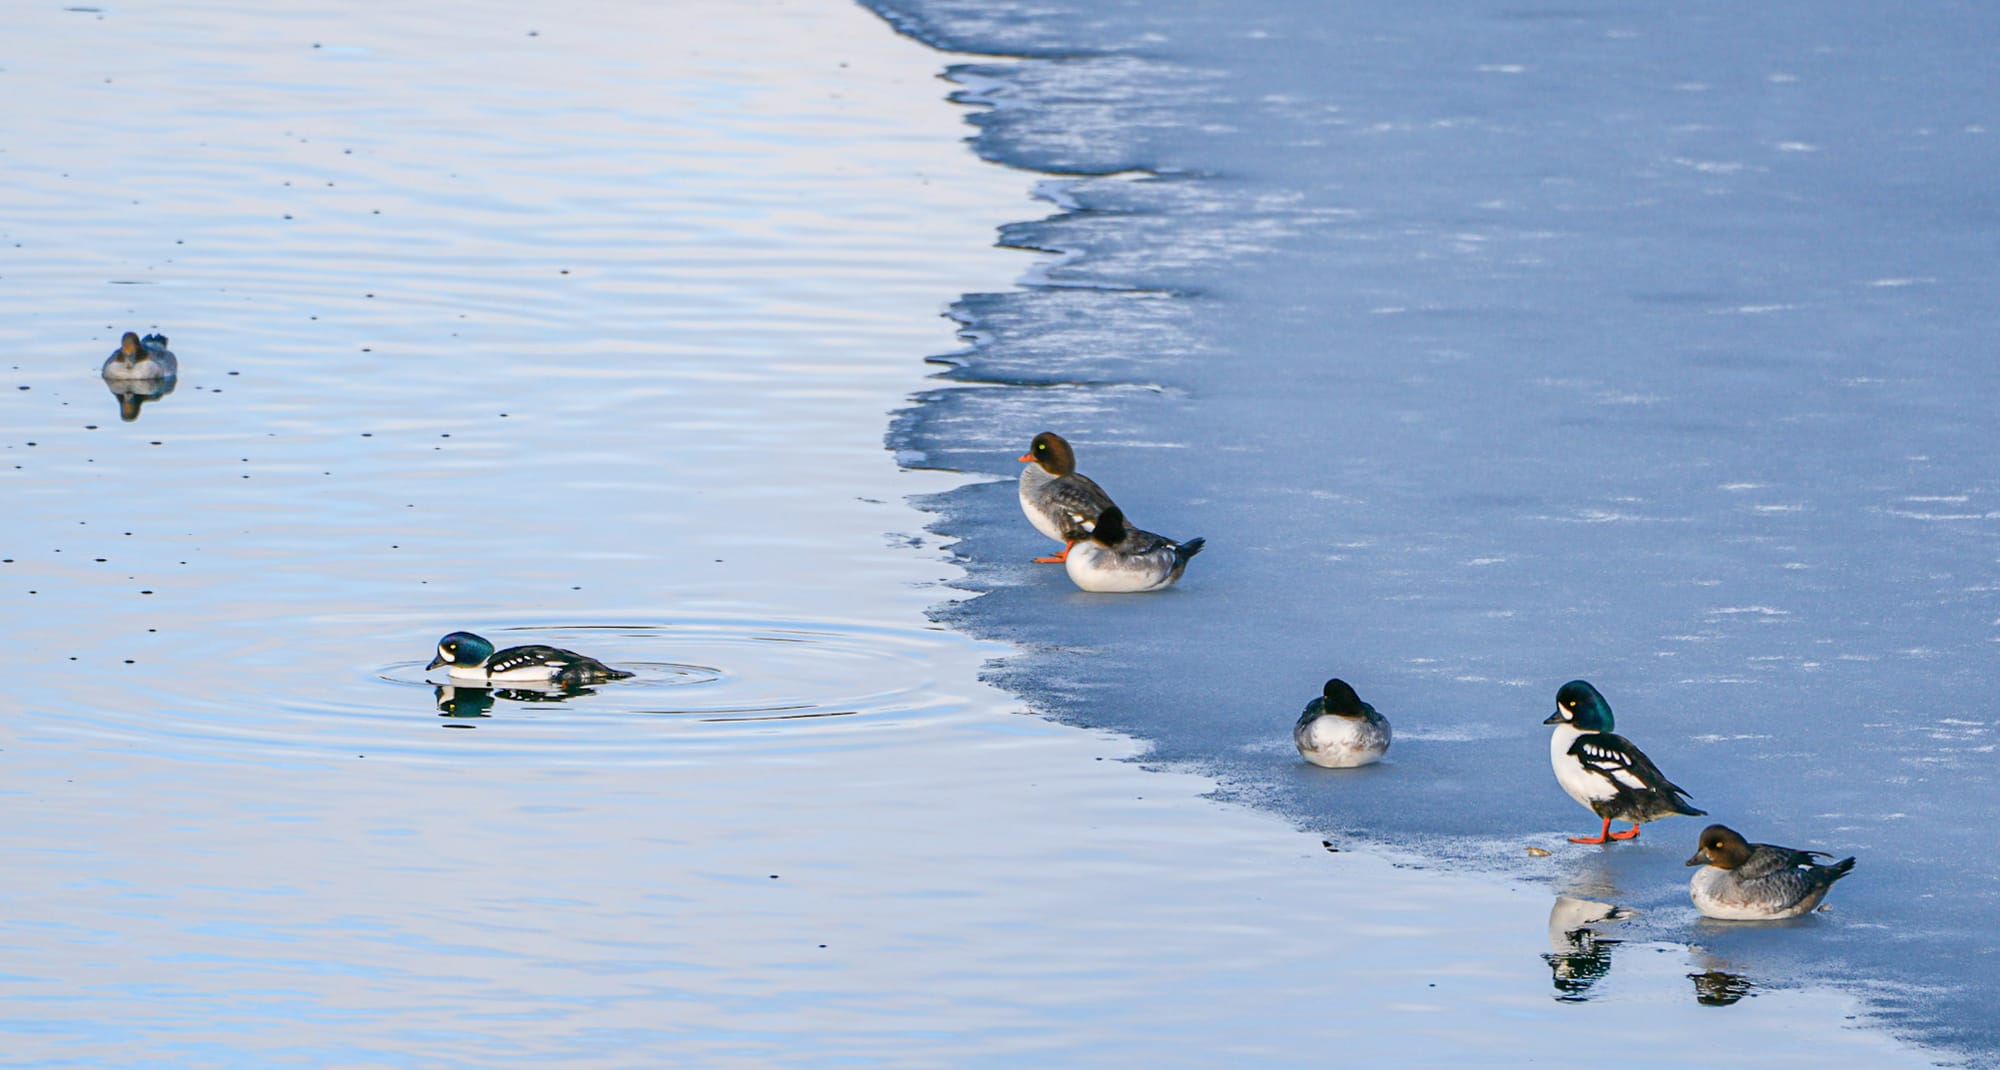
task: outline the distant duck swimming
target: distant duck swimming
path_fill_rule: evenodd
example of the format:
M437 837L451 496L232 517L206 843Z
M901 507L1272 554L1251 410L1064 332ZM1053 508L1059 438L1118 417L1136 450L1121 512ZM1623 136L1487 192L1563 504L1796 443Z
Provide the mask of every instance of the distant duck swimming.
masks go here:
M1391 731L1388 721L1369 704L1362 701L1350 685L1337 678L1326 681L1322 696L1307 703L1294 728L1295 743L1302 758L1315 765L1326 768L1350 768L1375 763L1381 759L1391 743Z
M1065 561L1067 574L1076 585L1085 591L1115 593L1144 592L1162 589L1176 583L1189 560L1202 550L1206 540L1200 537L1177 543L1154 533L1127 526L1120 508L1112 504L1099 517L1086 538L1069 549Z
M598 660L564 649L543 645L523 645L496 651L492 643L473 633L461 631L448 634L438 641L436 657L426 666L427 671L446 665L453 680L482 683L526 683L572 687L631 677L634 673L610 668Z
M108 380L154 380L174 377L177 373L177 359L169 349L167 336L158 334L148 335L142 340L135 332L124 332L119 349L109 356L101 369L101 376Z
M1748 842L1732 829L1716 823L1703 830L1696 853L1686 861L1688 866L1703 866L1691 878L1689 892L1694 905L1704 916L1725 920L1773 920L1801 916L1817 907L1833 884L1853 870L1856 860L1852 856L1826 866L1816 862L1815 858L1832 858L1830 854Z
M1111 499L1092 479L1077 472L1073 449L1064 438L1053 432L1042 432L1033 439L1028 452L1018 459L1026 465L1019 478L1019 499L1023 512L1038 531L1065 544L1062 553L1034 559L1040 563L1063 563L1075 544L1088 538L1092 527L1104 511L1114 505Z
M1568 795L1603 818L1604 824L1597 838L1570 837L1571 843L1592 844L1635 838L1643 822L1676 815L1703 816L1707 813L1688 804L1685 791L1667 779L1637 746L1612 731L1614 720L1609 705L1591 684L1576 679L1559 688L1557 711L1543 722L1554 726L1549 753L1557 780ZM1633 828L1619 834L1609 831L1612 820L1631 821Z

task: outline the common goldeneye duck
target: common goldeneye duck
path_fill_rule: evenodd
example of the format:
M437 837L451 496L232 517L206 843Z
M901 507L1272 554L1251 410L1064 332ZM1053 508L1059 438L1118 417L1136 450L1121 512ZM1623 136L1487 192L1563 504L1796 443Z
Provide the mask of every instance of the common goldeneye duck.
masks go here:
M109 356L102 367L101 376L106 379L121 380L168 378L177 375L177 359L167 347L169 339L159 334L149 335L142 340L135 332L124 332L119 349Z
M1086 538L1070 548L1065 560L1067 575L1084 591L1121 593L1160 590L1178 581L1188 561L1204 547L1204 537L1179 542L1127 525L1120 508L1112 504L1101 513Z
M597 660L568 650L544 645L523 645L496 651L492 643L477 634L461 631L448 634L438 641L436 657L426 666L428 670L448 665L452 679L488 683L536 683L570 687L630 677L632 673L610 668Z
M1543 722L1554 726L1549 754L1557 780L1568 795L1605 821L1598 837L1570 837L1571 843L1598 844L1637 837L1641 823L1675 815L1703 816L1707 813L1688 804L1685 790L1670 782L1637 746L1612 731L1614 723L1610 707L1598 691L1586 681L1574 680L1559 688L1556 712ZM1612 820L1630 821L1633 827L1623 833L1610 832Z
M1066 440L1054 432L1042 432L1033 438L1029 450L1019 460L1025 465L1019 479L1019 499L1023 512L1039 532L1066 545L1061 553L1034 559L1040 563L1063 563L1076 543L1089 537L1090 531L1104 510L1113 506L1112 500L1092 479L1077 472L1073 450Z
M1703 830L1696 853L1686 861L1688 866L1702 866L1690 880L1689 894L1697 909L1707 917L1725 920L1771 920L1795 917L1814 910L1833 884L1852 870L1857 859L1849 857L1825 866L1814 859L1831 858L1830 854L1746 841L1739 833L1717 823Z
M1295 726L1294 740L1301 757L1312 764L1327 768L1348 768L1371 764L1380 760L1392 741L1389 723L1371 705L1360 700L1353 688L1336 677L1325 682L1322 696L1307 703Z

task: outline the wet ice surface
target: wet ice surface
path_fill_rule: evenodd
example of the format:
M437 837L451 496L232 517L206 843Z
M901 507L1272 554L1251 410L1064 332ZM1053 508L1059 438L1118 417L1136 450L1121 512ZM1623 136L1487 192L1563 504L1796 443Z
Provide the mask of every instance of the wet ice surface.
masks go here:
M1102 176L1047 182L1054 217L1008 228L1013 244L1057 253L1023 291L969 296L959 307L970 345L945 375L976 386L938 390L899 417L892 438L910 463L1011 476L1028 437L1055 428L1076 443L1080 465L1148 529L1210 541L1177 591L1148 599L1083 596L1047 565L1006 481L953 492L937 503L982 595L943 614L975 634L1034 644L994 675L1068 721L1138 734L1160 762L1218 774L1231 792L1302 822L1642 908L1618 936L1693 942L1760 985L1829 980L1862 990L1897 1033L1993 1061L1996 937L1994 644L2000 640L2000 486L1996 486L1992 175L1997 17L1986 8L1789 5L1539 11L1488 5L1374 9L1282 2L1172 11L1060 2L1013 21L986 4L884 0L902 28L947 47L1044 59L977 61L955 68L988 156L1029 169ZM1605 851L1561 842L1598 824L1554 785L1541 721L1571 677L1595 681L1632 737L1704 808L1752 838L1861 857L1824 915L1778 928L1698 923L1684 891L1700 818L1650 824L1640 842ZM1285 728L1329 675L1342 675L1396 724L1388 763L1356 775L1297 763Z

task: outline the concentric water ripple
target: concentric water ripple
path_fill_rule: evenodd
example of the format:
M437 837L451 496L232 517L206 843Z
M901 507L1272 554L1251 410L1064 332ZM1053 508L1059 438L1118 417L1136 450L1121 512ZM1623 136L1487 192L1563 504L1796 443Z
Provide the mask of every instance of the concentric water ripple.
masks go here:
M966 700L941 686L941 660L964 663L968 641L943 630L901 629L838 621L769 621L711 618L597 625L559 624L489 627L483 632L499 646L541 642L584 651L636 675L565 694L528 689L460 687L418 659L330 672L304 662L348 648L346 643L291 649L286 675L332 683L273 692L250 686L269 677L131 674L125 682L99 680L96 700L87 716L31 706L29 713L60 717L66 730L200 760L267 760L275 753L300 757L512 760L561 763L754 761L835 748L882 745L896 732L959 716ZM270 652L246 648L203 652L220 665L256 660ZM426 650L428 637L398 648ZM383 629L408 634L407 621Z

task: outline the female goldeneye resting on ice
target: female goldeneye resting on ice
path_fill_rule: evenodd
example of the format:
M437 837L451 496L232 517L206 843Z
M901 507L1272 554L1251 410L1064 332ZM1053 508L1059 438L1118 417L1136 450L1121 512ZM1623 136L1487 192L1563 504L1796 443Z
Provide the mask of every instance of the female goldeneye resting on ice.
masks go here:
M632 673L610 668L597 660L568 650L544 645L523 645L496 651L492 643L477 634L461 631L448 634L438 641L436 657L427 665L427 670L448 665L452 679L485 683L530 683L577 686L630 677Z
M1188 561L1204 547L1204 537L1178 542L1126 525L1121 509L1112 504L1101 513L1086 539L1080 541L1068 551L1065 562L1067 574L1081 590L1096 592L1145 592L1166 588L1179 579Z
M1022 510L1037 530L1066 545L1061 553L1034 559L1041 563L1063 563L1076 543L1088 538L1091 529L1105 509L1113 507L1113 501L1093 480L1077 472L1074 454L1068 442L1055 432L1042 432L1033 439L1028 452L1018 459L1025 465L1019 480L1019 498Z
M1688 793L1665 778L1651 760L1629 741L1613 732L1613 712L1596 688L1583 680L1574 680L1562 686L1557 695L1558 710L1543 722L1554 726L1549 753L1556 777L1566 793L1604 819L1602 830L1597 838L1569 837L1573 843L1598 844L1637 837L1641 823L1673 815L1702 816L1707 812L1691 807L1684 797ZM1610 833L1612 820L1630 821L1634 827L1622 833Z
M1703 866L1691 878L1689 890L1692 901L1705 917L1727 920L1771 920L1795 917L1813 911L1836 881L1850 872L1857 861L1852 857L1824 866L1813 859L1833 857L1823 852L1803 851L1767 844L1751 844L1729 827L1717 824L1703 830L1697 852L1685 863L1689 866Z
M167 348L168 340L164 335L154 334L142 339L135 333L127 331L122 338L120 348L108 357L102 367L101 376L109 380L160 379L172 377L177 374L177 361L173 353Z
M1302 758L1315 765L1327 768L1345 768L1361 766L1379 761L1391 743L1390 724L1371 705L1362 701L1350 685L1337 678L1325 682L1322 696L1307 703L1294 728L1295 743Z

